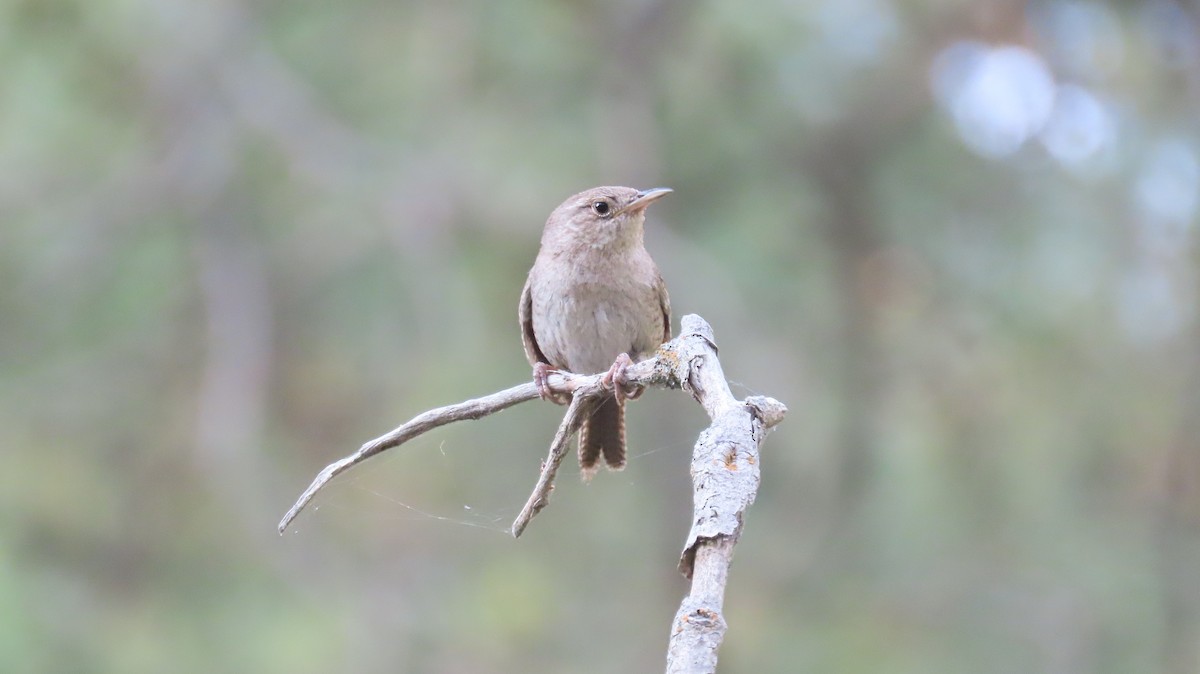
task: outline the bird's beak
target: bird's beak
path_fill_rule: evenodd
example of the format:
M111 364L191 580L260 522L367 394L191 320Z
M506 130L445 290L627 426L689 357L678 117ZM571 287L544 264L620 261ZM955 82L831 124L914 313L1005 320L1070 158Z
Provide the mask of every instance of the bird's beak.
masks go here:
M645 209L648 205L673 191L671 188L659 187L640 191L635 199L623 208L619 213L633 212Z

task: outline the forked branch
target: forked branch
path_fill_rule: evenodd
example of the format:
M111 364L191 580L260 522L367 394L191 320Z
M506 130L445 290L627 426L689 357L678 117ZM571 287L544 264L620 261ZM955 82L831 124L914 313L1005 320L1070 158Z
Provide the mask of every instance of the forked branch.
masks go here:
M660 347L653 357L630 366L625 374L630 385L688 390L710 417L711 425L701 433L694 449L691 467L694 489L694 519L681 556L679 570L694 582L677 613L670 638L667 661L668 673L715 672L717 652L726 628L722 613L724 590L734 546L740 535L744 512L754 500L760 480L759 449L766 434L786 416L786 406L771 398L756 395L739 402L731 393L719 361L711 327L697 315L683 316L681 334ZM477 419L538 397L536 386L531 382L476 399L427 411L323 469L278 524L281 534L321 488L333 478L365 460L435 428L460 420ZM533 517L547 505L557 470L570 442L598 398L609 393L601 384L602 375L578 375L564 372L550 375L547 382L552 391L571 395L571 402L554 438L532 494L512 526L513 537L519 537Z

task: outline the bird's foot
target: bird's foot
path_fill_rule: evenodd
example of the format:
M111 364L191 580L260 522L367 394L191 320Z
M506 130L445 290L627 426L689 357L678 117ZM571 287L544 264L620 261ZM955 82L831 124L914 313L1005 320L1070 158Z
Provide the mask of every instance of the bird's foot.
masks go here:
M622 404L626 400L633 400L641 396L645 387L632 385L628 383L626 372L628 367L634 363L627 353L621 353L616 359L610 369L601 380L602 386L613 389L614 395L618 404Z
M570 398L569 394L553 391L548 384L548 377L550 373L557 371L547 363L543 362L538 362L533 367L533 379L541 399L549 401L560 405L564 405L570 403Z

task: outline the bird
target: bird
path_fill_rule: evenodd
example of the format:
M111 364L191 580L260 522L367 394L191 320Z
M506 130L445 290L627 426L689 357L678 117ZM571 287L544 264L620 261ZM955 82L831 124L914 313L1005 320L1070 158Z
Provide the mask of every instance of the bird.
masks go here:
M625 400L638 397L643 390L626 385L625 372L629 365L650 356L671 337L671 312L668 292L661 273L643 244L646 207L673 191L669 188L634 189L629 187L605 186L585 190L568 198L552 212L546 221L537 255L521 294L518 315L525 355L533 368L533 377L542 398L564 405L567 401L549 389L545 378L556 369L578 374L605 373L602 381L613 393L603 397L579 429L578 454L583 480L590 480L597 470L601 456L610 470L622 470L626 464Z

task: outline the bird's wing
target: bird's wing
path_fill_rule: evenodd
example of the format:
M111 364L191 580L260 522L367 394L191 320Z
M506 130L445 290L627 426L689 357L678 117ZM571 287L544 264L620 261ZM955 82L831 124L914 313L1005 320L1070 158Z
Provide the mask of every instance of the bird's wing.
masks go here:
M656 288L660 307L662 312L663 324L663 342L665 343L671 339L671 311L669 295L667 289L666 284L660 273L656 273Z
M521 330L523 346L527 359L532 366L540 362L548 363L547 359L537 343L533 325L532 312L532 295L531 286L532 274L527 279L521 294L518 315Z

